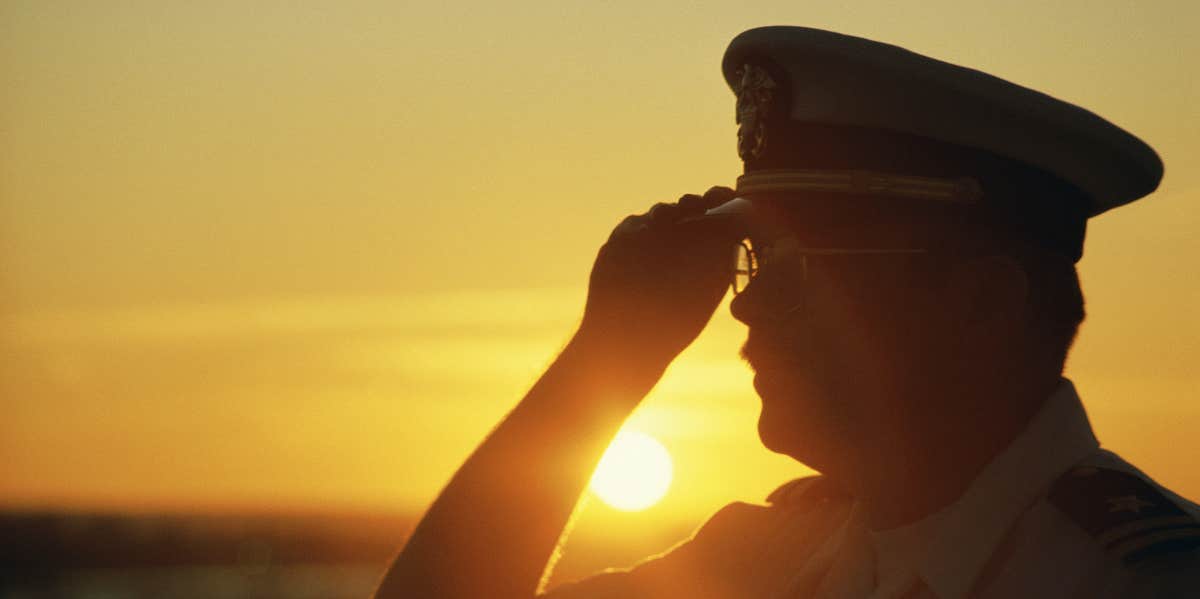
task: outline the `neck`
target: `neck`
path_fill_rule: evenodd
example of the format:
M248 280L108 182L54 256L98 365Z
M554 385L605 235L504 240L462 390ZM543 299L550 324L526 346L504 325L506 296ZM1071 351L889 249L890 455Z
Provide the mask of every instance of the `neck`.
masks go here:
M957 381L941 381L937 389L924 391L925 396L910 398L911 404L929 407L900 429L896 436L858 455L858 465L851 470L866 476L843 477L842 483L863 502L870 524L877 529L891 528L917 521L938 511L958 499L986 466L1020 434L1058 385L1061 377L1010 372L995 372L989 377L974 376L962 377ZM842 479L835 473L829 472L834 479Z

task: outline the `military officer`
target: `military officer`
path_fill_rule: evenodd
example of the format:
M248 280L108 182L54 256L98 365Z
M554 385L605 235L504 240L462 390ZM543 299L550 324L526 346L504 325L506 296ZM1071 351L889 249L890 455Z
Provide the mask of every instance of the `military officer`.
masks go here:
M764 27L739 34L726 51L722 71L736 95L737 147L745 167L735 189L717 188L625 219L597 255L580 330L535 387L465 463L421 522L380 586L379 597L532 597L572 507L604 445L673 359L702 329L733 279L732 314L749 327L743 354L755 371L755 388L763 402L758 431L765 447L795 458L823 474L786 483L759 505L731 503L673 550L625 570L607 572L550 591L553 599L661 597L845 598L1200 597L1200 510L1098 445L1073 384L1062 377L1063 365L1085 311L1076 271L1088 218L1152 193L1163 175L1159 157L1142 141L1088 111L1000 79L873 41L802 27Z

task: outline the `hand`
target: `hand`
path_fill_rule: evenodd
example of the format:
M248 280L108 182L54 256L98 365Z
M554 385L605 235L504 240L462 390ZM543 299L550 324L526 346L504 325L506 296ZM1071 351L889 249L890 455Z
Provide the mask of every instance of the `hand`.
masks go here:
M714 187L702 196L687 194L674 204L659 203L646 213L627 217L613 231L607 242L600 249L591 273L587 305L578 337L594 343L627 364L660 372L698 336L723 298L732 276L735 232L718 222L703 221L680 224L681 220L701 216L707 210L734 198L733 189Z

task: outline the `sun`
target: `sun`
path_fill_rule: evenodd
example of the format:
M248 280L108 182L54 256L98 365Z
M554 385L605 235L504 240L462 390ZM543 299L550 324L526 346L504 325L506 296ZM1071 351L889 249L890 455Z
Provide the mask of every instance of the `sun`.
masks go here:
M670 455L662 444L648 435L633 431L620 431L610 444L591 478L590 487L593 493L610 506L623 511L638 511L651 507L665 495L671 483L673 470Z

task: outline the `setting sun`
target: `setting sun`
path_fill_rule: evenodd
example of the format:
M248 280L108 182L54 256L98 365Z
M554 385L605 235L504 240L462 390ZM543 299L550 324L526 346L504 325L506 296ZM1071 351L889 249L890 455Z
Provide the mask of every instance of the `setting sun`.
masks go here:
M619 510L636 511L645 509L655 504L666 494L671 482L673 469L671 459L663 444L643 433L631 431L621 431L610 444L591 479L590 488L605 503Z

